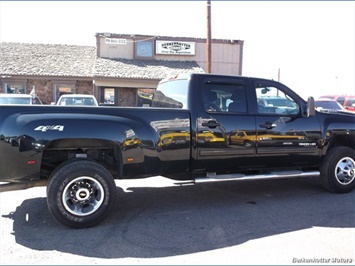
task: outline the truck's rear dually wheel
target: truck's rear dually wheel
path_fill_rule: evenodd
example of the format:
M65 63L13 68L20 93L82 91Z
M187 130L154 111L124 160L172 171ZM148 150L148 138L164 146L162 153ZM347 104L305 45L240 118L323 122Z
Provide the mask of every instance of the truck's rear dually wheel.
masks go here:
M355 152L353 149L346 147L336 147L331 149L326 156L320 169L322 183L324 187L328 190L332 192L343 193L349 192L353 190L355 186Z
M99 223L105 219L113 207L115 202L116 188L112 175L102 166L95 162L84 160L77 160L61 165L53 174L47 188L47 200L49 209L54 218L64 225L73 228L80 228L93 226Z
M101 184L95 179L88 176L80 176L80 177L73 179L65 188L62 194L62 202L65 209L69 212L75 215L80 216L86 216L91 214L98 210L102 204L105 194L105 192Z

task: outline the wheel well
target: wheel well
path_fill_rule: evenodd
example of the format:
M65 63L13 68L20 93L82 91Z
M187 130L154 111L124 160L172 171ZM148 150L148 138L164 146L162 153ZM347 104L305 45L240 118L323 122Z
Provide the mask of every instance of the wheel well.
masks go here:
M115 142L101 139L66 139L64 140L58 140L52 141L48 144L43 152L41 164L41 179L47 179L56 168L57 166L66 161L80 158L95 161L102 165L116 178L121 175L122 167L122 155L119 147Z
M353 149L355 149L355 141L353 136L349 135L336 135L338 136L334 136L331 141L331 145L330 145L328 150L334 148L334 147L343 146L349 147Z

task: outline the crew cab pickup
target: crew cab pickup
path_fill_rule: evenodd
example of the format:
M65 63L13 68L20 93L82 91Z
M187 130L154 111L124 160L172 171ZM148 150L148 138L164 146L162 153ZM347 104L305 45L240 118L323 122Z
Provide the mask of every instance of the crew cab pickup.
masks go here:
M159 175L176 180L195 183L205 182L308 177L318 177L326 190L339 193L351 192L355 185L355 114L323 113L315 110L314 99L310 96L307 102L293 91L279 82L258 78L204 74L185 74L162 80L155 91L150 107L83 107L61 106L0 106L0 191L22 189L40 185L47 185L47 203L52 216L66 227L79 228L94 226L104 220L113 208L117 196L115 179L135 179Z

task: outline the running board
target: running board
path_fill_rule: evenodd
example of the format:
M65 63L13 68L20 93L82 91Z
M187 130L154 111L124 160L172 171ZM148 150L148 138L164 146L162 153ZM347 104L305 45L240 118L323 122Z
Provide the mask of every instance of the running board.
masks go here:
M272 172L265 174L255 175L233 174L216 175L215 173L208 173L206 177L203 177L194 179L195 184L196 183L217 182L225 181L248 180L256 180L279 179L288 178L311 177L316 177L320 176L320 172L318 171L311 171L307 172L299 171L279 171L277 172Z

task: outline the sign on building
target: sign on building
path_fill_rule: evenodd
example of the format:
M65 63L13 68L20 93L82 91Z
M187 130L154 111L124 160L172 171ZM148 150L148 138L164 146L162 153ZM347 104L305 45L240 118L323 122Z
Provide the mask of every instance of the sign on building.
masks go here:
M195 55L195 42L190 42L170 41L158 41L157 39L156 44L156 54L163 54L168 55L166 54L173 55Z
M136 48L135 49L136 53L135 56L137 57L152 58L153 56L153 50L154 52L153 46L153 42L151 41L141 41L134 43L136 44Z
M125 45L127 44L127 39L110 38L105 38L105 43L108 44L116 44L114 45L118 44Z

